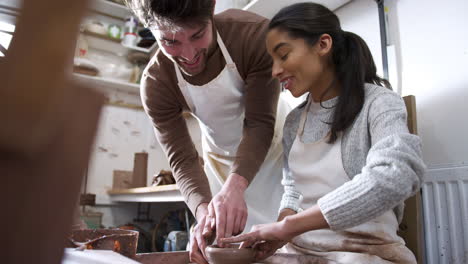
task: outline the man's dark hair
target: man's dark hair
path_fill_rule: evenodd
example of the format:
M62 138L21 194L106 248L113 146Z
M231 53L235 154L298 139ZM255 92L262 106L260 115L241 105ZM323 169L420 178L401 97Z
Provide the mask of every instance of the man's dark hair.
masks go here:
M151 27L152 25L168 27L169 28L176 28L182 25L193 26L206 23L213 15L215 0L125 0L128 7L136 14L140 21L147 27Z

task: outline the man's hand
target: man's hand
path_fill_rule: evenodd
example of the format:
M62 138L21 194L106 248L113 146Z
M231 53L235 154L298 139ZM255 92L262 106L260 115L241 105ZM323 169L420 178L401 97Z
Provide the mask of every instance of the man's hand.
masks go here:
M234 235L240 234L244 230L247 219L247 206L245 202L244 195L245 191L248 186L248 181L242 176L232 173L223 186L220 192L214 196L208 207L208 215L203 234L212 234L214 229L216 229L216 237L219 246L224 246L220 239Z
M207 208L208 204L204 203L198 206L196 213L197 224L191 234L190 241L190 251L189 255L190 257L190 261L200 264L209 264L206 260L205 249L209 242L211 245L213 238L212 240L213 233L207 233L203 234L203 231L207 217L208 213L208 209Z

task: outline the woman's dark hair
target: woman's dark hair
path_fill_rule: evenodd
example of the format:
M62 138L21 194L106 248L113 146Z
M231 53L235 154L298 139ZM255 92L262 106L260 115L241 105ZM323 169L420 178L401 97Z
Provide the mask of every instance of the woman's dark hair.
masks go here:
M390 83L376 74L376 67L371 52L363 39L354 33L342 31L338 17L331 11L322 5L310 2L293 4L282 9L271 19L269 26L269 30L275 29L287 33L291 38L295 39L299 38L305 40L307 44L312 46L317 42L322 34L329 34L332 38L332 60L335 67L335 71L340 89L339 93L340 95L334 111L333 119L331 123L331 135L328 142L331 143L335 142L337 138L337 133L345 130L351 125L363 107L365 93L364 88L364 83L371 83L383 86L391 89ZM329 90L327 89L321 96L320 103Z
M127 6L136 14L140 21L147 27L149 27L156 23L157 25L175 29L182 25L196 25L206 23L208 19L212 17L214 9L214 0L125 0Z

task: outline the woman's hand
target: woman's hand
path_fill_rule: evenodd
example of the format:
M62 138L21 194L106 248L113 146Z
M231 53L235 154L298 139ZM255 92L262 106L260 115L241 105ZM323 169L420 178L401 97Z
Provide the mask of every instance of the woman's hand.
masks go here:
M281 212L278 222L254 226L250 233L244 234L231 238L227 238L220 240L224 243L231 243L242 242L240 247L247 247L252 246L259 251L256 256L257 260L262 260L274 254L276 250L284 245L292 239L292 238L305 232L318 229L329 228L329 226L320 210L319 206L315 205L306 210L298 213L290 209L286 209Z
M257 251L256 256L256 260L262 260L274 254L276 250L280 248L293 238L289 233L288 227L286 223L287 221L281 220L283 221L272 223L253 226L251 232L234 237L221 239L221 243L235 243L242 242L240 246L241 248L250 247L254 247Z

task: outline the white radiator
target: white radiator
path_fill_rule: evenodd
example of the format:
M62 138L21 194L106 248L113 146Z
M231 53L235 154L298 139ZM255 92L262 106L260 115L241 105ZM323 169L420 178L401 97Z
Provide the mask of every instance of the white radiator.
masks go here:
M429 169L426 175L426 179L422 187L426 252L426 262L429 264L464 264L468 263L468 166L457 167Z

